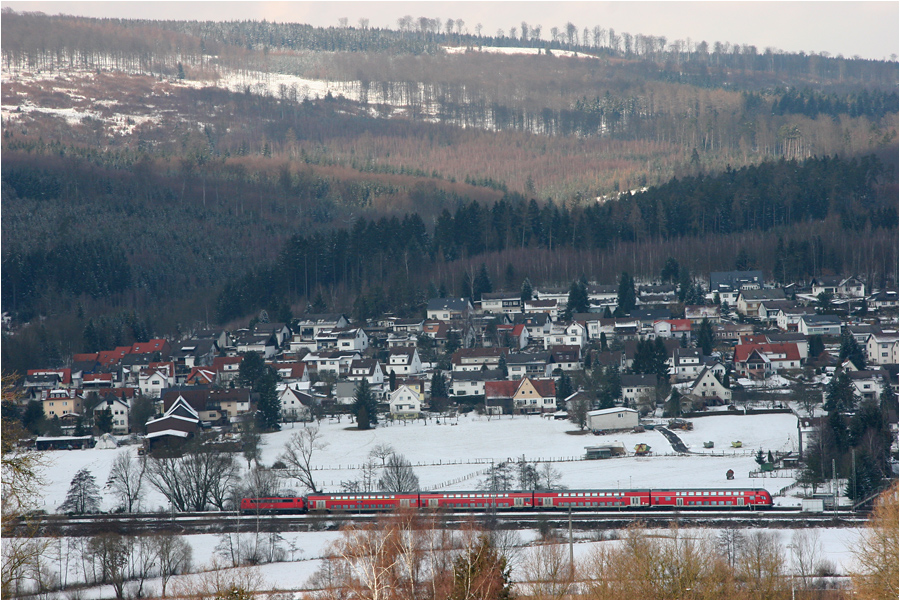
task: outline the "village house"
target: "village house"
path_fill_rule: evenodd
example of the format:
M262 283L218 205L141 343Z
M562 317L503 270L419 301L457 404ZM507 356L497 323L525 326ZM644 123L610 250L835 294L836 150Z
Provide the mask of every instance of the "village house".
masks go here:
M211 386L217 384L217 373L210 367L194 367L185 379L184 385L189 386Z
M685 319L691 321L694 326L700 325L705 318L711 323L717 323L721 322L721 311L719 305L685 305Z
M865 401L870 401L877 400L882 392L887 380L887 372L880 370L853 370L847 372L849 377L861 399Z
M898 364L898 335L897 331L884 331L870 334L867 340L865 348L868 362L874 365L894 365Z
M669 319L665 320L659 320L654 322L653 327L655 337L670 338L690 340L693 328L693 322L688 319Z
M757 289L755 290L741 290L737 298L736 307L736 311L744 316L757 317L759 314L759 305L764 302L769 301L787 300L782 289Z
M537 379L525 378L518 382L507 380L485 382L485 400L486 412L490 415L508 414L513 412L530 414L556 412L556 396L555 382L551 379Z
M730 404L732 400L732 391L723 385L721 381L715 376L713 371L709 369L704 369L690 385L687 389L688 393L700 398L712 400L715 399L724 404Z
M545 349L561 346L576 346L583 349L587 342L587 330L584 324L576 321L568 323L558 323L553 325L549 333L545 336L543 341Z
M516 295L507 293L486 293L482 295L481 304L481 310L486 313L497 313L509 314L520 313L522 310L522 303L520 295Z
M390 349L388 357L388 362L384 369L389 373L392 371L398 376L408 376L422 373L423 366L416 347L397 347Z
M429 300L426 309L426 317L430 320L439 320L448 322L459 323L467 322L473 312L473 308L470 302L464 298L435 298Z
M491 348L482 348L460 349L454 353L451 358L451 366L452 371L476 371L481 370L483 366L487 369L497 369L499 366L500 357L507 354L507 349L493 347Z
M350 370L347 378L351 381L358 382L364 379L373 387L379 388L385 383L385 375L379 362L374 359L356 359L350 363Z
M525 326L529 340L542 344L544 336L550 333L553 323L549 315L541 313L535 314L524 314L516 315L513 324L521 324Z
M511 353L506 356L506 360L508 375L508 379L519 381L523 378L528 377L547 377L551 375L550 362L551 354L547 352L541 353Z
M523 311L529 314L542 313L546 314L553 320L557 319L559 315L559 301L556 299L549 299L545 300L526 300L523 306Z
M81 391L74 389L61 389L56 389L48 390L42 402L42 406L44 415L47 419L52 419L55 417L63 418L61 417L72 414L79 416L84 414L84 398Z
M587 413L587 424L589 429L596 432L601 431L614 431L631 430L639 425L639 414L637 410L623 407L610 408L591 411Z
M898 290L883 290L877 292L870 296L867 300L873 310L878 311L894 310L895 312L898 308Z
M233 344L235 349L238 354L245 354L249 352L255 352L261 355L265 359L272 358L276 353L278 349L275 336L270 333L264 333L258 334L245 330L236 333L233 337Z
M281 408L281 413L283 421L289 422L302 421L310 421L312 417L311 408L314 402L313 396L307 393L289 386L285 386L280 392L278 396Z
M811 285L811 294L816 297L823 293L836 297L840 297L865 298L865 284L857 278L853 277L844 278L840 277L824 276L812 280Z
M816 335L837 337L841 335L841 323L840 318L834 315L819 315L812 314L801 316L798 326L798 332L804 335L809 336Z
M308 369L311 369L320 376L330 374L336 378L345 377L349 374L352 362L360 358L359 352L355 351L347 351L334 350L330 351L312 352L303 357Z
M508 346L513 349L521 350L527 347L529 342L527 330L523 324L503 324L496 327L498 335L501 341L501 346Z
M551 374L556 373L557 370L566 371L575 371L583 368L581 361L581 348L577 345L560 345L548 348L550 356L548 367Z
M163 390L176 385L175 363L171 361L167 362L152 363L146 368L141 370L138 377L138 387L143 395L155 399L160 398Z
M96 414L101 411L109 411L112 418L112 434L123 435L129 433L129 422L130 404L129 400L113 392L110 392L103 395L99 404L94 407L94 418L96 424Z
M777 323L778 314L783 310L789 311L797 306L797 302L785 299L786 300L766 300L759 303L757 313L752 317L756 317L765 324L772 324Z
M648 399L655 399L657 382L656 376L651 374L621 374L620 381L622 393L622 400L624 404L630 407L635 407L648 404Z
M481 396L485 395L485 383L491 381L496 381L504 379L501 370L497 369L484 369L486 370L464 371L452 371L448 389L450 397Z
M211 339L190 339L177 344L174 348L171 354L171 359L176 365L189 369L200 366L210 366L215 358L218 350L215 340Z
M240 365L242 357L233 356L235 357L215 357L211 366L216 374L216 379L219 384L224 386L229 384L238 377Z
M162 417L150 420L146 424L147 433L146 437L148 445L151 451L160 446L167 445L172 446L181 444L194 437L201 429L201 420L197 411L182 397L177 397Z
M739 293L743 290L761 289L764 281L762 271L756 270L751 271L710 272L710 295L718 293L721 301L727 302L731 307L736 304Z
M756 379L764 379L786 370L797 370L801 368L802 361L796 344L788 343L780 344L740 344L735 347L733 358L736 372L741 376Z
M291 331L287 324L283 323L276 323L256 323L252 330L254 334L260 334L273 335L276 347L280 349L291 339Z
M780 330L794 332L798 331L799 323L802 317L816 314L815 308L810 306L801 306L794 303L790 306L785 306L780 308L776 316L775 323Z
M389 395L389 411L392 419L417 419L420 415L422 409L421 405L421 401L418 394L405 385L401 385Z

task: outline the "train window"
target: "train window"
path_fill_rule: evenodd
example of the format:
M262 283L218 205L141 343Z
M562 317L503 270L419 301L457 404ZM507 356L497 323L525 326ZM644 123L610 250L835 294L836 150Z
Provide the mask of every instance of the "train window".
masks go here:
M671 501L672 499L672 497L668 496L666 497L665 498L666 501Z

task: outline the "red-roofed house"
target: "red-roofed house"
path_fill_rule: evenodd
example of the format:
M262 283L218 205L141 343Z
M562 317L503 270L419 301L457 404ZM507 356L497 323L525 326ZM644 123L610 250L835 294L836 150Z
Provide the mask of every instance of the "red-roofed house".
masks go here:
M131 348L130 353L131 354L160 353L160 359L168 359L171 354L171 347L168 341L164 339L153 339L147 342L142 342L134 343Z
M522 413L540 413L556 411L556 400L555 381L550 379L524 378L518 382L510 380L485 382L485 399L486 411L492 415L515 412Z
M236 357L217 357L213 359L212 367L216 373L216 377L219 383L224 385L232 381L238 376L239 368L242 358L238 356Z
M653 326L654 332L657 337L681 339L684 336L691 338L693 322L689 319L670 319L668 320L659 320L654 322Z
M527 329L524 324L503 324L496 326L497 332L502 341L504 336L508 339L508 346L520 350L524 349L528 343L528 334Z
M97 360L103 368L109 368L118 365L121 360L128 354L130 354L132 347L118 347L114 350L108 351L102 351L98 353Z
M735 347L733 357L735 368L740 376L755 378L764 378L784 370L795 370L800 369L802 362L800 353L796 343L783 343L779 344L740 344Z
M216 381L216 373L211 367L194 367L186 379L185 384L189 386L204 385L213 385Z

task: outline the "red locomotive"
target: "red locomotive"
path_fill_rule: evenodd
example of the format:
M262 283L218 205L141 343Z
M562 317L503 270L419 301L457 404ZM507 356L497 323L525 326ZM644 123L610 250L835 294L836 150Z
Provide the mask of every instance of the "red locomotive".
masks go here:
M374 492L368 493L312 494L305 497L245 498L241 501L241 513L295 513L316 512L349 513L391 511L406 508L476 512L492 510L561 509L585 510L624 509L644 509L678 507L697 509L755 509L768 508L773 505L771 495L764 489L691 489L665 490L649 489L631 490L489 491L466 491L399 493Z

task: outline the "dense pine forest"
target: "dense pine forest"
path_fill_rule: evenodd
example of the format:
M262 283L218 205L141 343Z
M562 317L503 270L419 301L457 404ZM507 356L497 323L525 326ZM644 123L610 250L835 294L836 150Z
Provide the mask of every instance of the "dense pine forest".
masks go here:
M897 62L787 53L734 43L685 41L617 32L590 23L538 28L523 22L491 36L457 20L401 19L396 30L370 28L364 23L324 29L298 24L100 20L3 11L2 20L2 307L16 326L17 345L3 344L3 365L19 370L59 362L89 346L122 344L151 335L176 335L206 323L241 324L262 309L285 318L310 306L368 317L384 311L416 315L428 297L441 293L469 295L483 264L494 288L518 289L526 276L538 286L565 286L577 277L609 284L624 270L644 279L657 277L667 258L674 257L698 277L748 261L775 281L801 281L824 274L854 273L876 287L897 282ZM490 54L489 47L519 48L531 54Z

